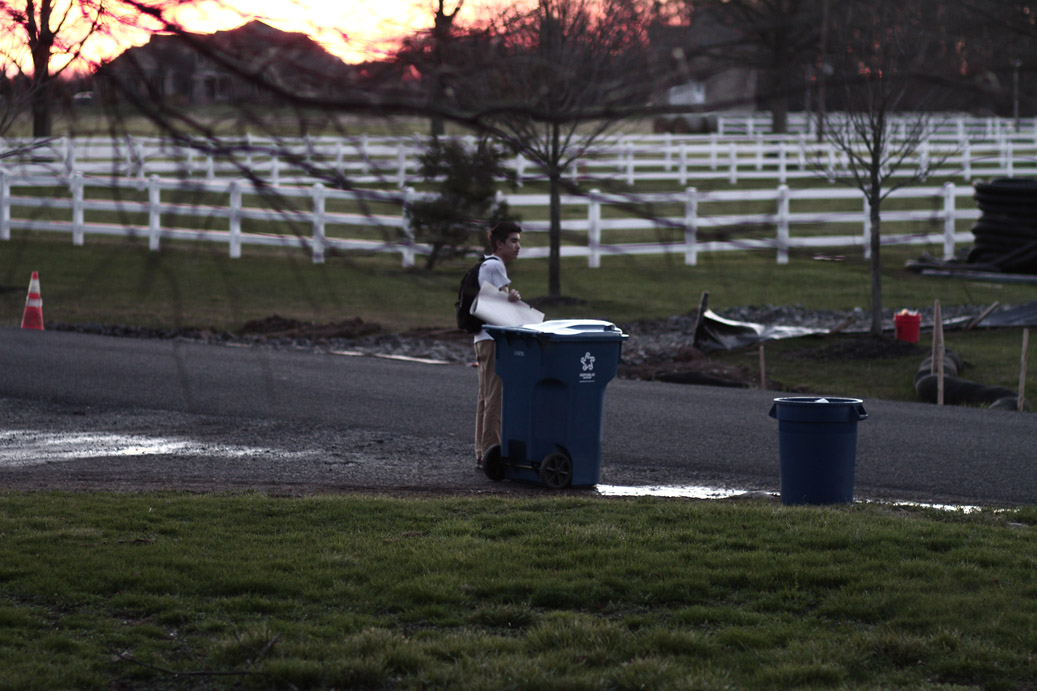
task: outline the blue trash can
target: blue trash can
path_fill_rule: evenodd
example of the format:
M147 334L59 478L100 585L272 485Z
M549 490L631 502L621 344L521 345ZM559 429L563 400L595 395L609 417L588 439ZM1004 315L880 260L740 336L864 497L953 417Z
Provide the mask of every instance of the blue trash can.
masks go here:
M541 483L552 489L593 486L599 481L604 389L617 373L622 343L628 337L612 323L596 320L553 320L537 324L515 327L485 326L495 341L495 368L503 383L501 446L490 450L483 460L484 471L493 480L508 479Z
M769 414L779 422L780 470L780 491L782 503L786 505L853 503L854 480L857 434L857 422L868 418L861 399L829 397L790 397L776 399Z

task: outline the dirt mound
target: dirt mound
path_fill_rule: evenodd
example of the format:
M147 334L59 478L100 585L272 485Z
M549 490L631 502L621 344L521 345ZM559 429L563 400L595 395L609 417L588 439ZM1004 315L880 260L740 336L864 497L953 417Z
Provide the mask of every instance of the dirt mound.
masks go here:
M617 375L622 378L661 381L673 383L696 384L742 388L748 388L750 384L750 374L747 369L713 360L694 347L686 346L676 351L672 356L658 354L647 357L637 364L621 363Z
M789 352L786 356L793 359L830 360L867 360L897 358L924 354L930 350L926 347L884 336L878 337L868 336L841 339L820 347L811 347Z
M262 319L249 321L245 323L239 333L243 335L258 335L271 338L312 339L348 338L352 339L379 333L382 329L378 323L368 323L359 318L348 319L342 321L322 324L308 323L278 315L273 315Z

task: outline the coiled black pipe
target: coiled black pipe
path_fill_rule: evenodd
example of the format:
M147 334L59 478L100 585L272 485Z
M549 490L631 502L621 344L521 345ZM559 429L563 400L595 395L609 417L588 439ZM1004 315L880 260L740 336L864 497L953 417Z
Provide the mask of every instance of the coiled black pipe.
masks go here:
M964 361L955 351L946 351L944 357L944 403L948 405L985 405L992 409L1018 410L1018 393L1012 390L1004 387L983 385L957 376L964 367ZM938 394L938 375L932 372L933 357L928 355L919 366L914 376L914 384L918 398L924 402L936 403ZM1024 400L1024 410L1030 410L1029 403Z

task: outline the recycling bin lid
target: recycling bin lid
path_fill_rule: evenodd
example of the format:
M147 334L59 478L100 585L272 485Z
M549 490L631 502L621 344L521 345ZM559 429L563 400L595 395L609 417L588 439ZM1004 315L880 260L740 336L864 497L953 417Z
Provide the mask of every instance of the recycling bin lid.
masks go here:
M617 326L607 321L587 319L567 319L565 320L550 320L538 323L514 327L507 327L486 325L486 330L490 333L498 332L519 334L546 338L552 341L621 340L628 337Z

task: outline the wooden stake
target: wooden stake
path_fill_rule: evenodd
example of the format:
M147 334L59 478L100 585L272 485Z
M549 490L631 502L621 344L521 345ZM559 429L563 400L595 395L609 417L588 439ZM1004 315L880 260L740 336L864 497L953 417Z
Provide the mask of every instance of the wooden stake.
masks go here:
M760 379L760 388L764 391L767 387L766 383L765 364L765 347L762 342L759 346L759 357Z
M704 320L704 313L707 309L709 295L709 291L703 291L701 295L696 321L695 328L693 332L693 345L697 345L700 329Z
M964 327L964 331L968 331L976 326L1000 305L999 301L996 301L982 311L979 315L974 318Z
M945 350L941 308L939 300L934 300L933 358L931 371L937 374L937 405L943 406L944 401L944 360Z
M1029 332L1029 328L1024 328L1023 333L1021 361L1020 376L1018 392L1018 410L1022 411L1024 407L1028 352Z

